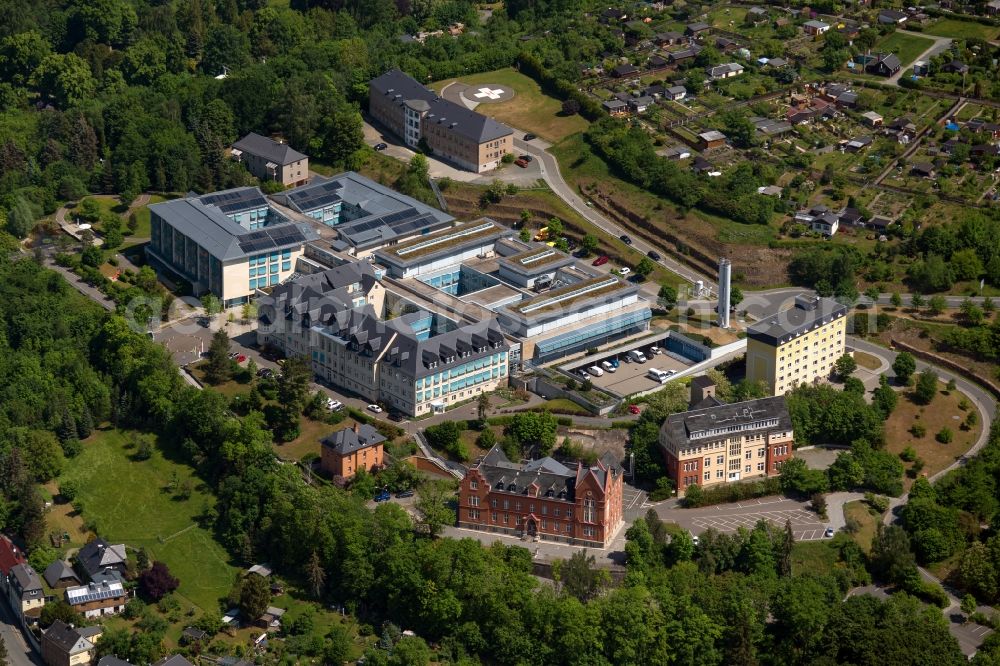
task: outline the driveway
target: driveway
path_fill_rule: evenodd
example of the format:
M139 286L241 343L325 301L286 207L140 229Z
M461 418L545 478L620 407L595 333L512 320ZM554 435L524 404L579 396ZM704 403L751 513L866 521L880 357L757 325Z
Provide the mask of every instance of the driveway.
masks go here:
M668 501L651 505L662 520L675 523L697 535L711 528L724 533L734 533L740 528L752 529L758 521L765 520L783 529L787 520L791 522L795 539L801 541L824 539L823 533L828 525L820 520L816 514L808 508L808 502L779 497L766 497L737 503L717 505L693 509L680 509L676 501Z
M0 638L2 638L7 650L7 656L10 666L42 666L43 662L27 645L17 622L4 597L0 602Z

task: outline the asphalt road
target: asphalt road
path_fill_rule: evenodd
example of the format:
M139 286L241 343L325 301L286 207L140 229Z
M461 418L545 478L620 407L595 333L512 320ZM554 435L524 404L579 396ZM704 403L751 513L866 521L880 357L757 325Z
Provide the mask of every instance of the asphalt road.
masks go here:
M3 640L8 653L8 659L10 666L42 666L43 662L27 645L15 618L4 597L0 602L0 636Z

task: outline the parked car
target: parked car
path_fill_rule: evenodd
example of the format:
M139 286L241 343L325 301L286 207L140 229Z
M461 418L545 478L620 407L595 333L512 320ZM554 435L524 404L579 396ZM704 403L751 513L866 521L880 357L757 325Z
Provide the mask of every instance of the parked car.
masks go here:
M577 371L579 375L580 376L585 379L589 379L590 375L585 369L580 369Z
M592 375L596 377L600 377L604 375L604 370L600 367L598 365L594 365L587 368L587 372Z
M534 134L530 133L526 133L523 138L524 141L531 141L536 139L538 137Z
M374 498L375 502L381 502L388 501L391 497L390 493L384 489L377 492Z
M236 358L237 363L240 364L246 362L247 358L244 354L239 354Z
M699 536L697 535L693 535L692 533L692 541L693 545L697 547L699 545L700 541Z
M601 363L601 367L607 372L612 373L616 372L617 368L611 361L606 360Z
M519 156L519 159L523 160L528 163L532 162L534 158L530 155L528 154L524 154Z
M415 491L412 489L405 489L407 490L400 491L396 493L396 498L406 498L415 496Z
M592 266L601 266L607 264L609 261L609 257L605 255L600 256L592 262Z
M339 411L343 409L344 405L339 401L328 398L327 403L327 409L331 411Z
M377 414L383 412L383 409L379 406L375 404L369 404L366 408L370 411Z
M526 168L528 166L528 162L524 160L519 158L515 162L516 165L522 168Z
M658 355L662 353L662 349L657 346L651 346L650 349L650 353L653 355Z
M650 250L647 254L648 257L655 261L659 261L661 260L661 256L659 253L654 250Z
M238 352L231 352L228 354L228 358L231 359L235 359L239 354Z
M629 355L625 355L622 359L625 363L631 363L634 361L633 360Z
M631 273L631 269L629 267L625 266L626 267L621 267L619 270L620 275L624 277L629 275Z
M639 350L630 350L626 357L636 362L641 363L645 363L647 359L643 353Z
M828 527L824 532L824 538L831 538L833 537L835 532L833 528Z
M397 411L392 411L389 416L389 420L396 422L401 422L406 420L406 415L401 412Z
M379 151L385 151L388 147L386 143L380 143L382 142L375 144L374 149L374 150Z
M631 239L628 235L624 234L620 236L620 240L627 245L631 245L632 244L632 240Z
M639 414L641 410L637 404L631 404L628 408L630 414Z

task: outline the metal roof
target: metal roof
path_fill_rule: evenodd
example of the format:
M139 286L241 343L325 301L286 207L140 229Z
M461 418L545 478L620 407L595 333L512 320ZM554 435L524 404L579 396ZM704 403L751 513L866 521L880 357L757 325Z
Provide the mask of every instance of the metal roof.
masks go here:
M796 299L795 306L764 318L747 329L748 337L775 345L784 343L796 336L820 326L825 325L836 319L846 316L848 307L830 298L813 298L800 296Z

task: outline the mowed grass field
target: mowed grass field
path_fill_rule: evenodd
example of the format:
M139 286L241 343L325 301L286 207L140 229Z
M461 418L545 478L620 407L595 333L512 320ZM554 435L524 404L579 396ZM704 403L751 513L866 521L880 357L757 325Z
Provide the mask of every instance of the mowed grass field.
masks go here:
M974 22L946 18L938 21L923 30L924 32L932 35L962 39L975 38L986 40L993 40L1000 36L1000 27L986 25Z
M78 486L77 499L83 504L83 519L95 521L100 536L112 543L123 543L132 548L145 547L152 558L165 562L180 582L178 593L203 610L216 609L218 599L228 594L237 571L230 563L226 552L209 531L197 525L195 517L216 501L189 467L169 460L154 445L152 457L143 461L134 460L135 451L130 434L111 429L98 432L85 442L83 452L71 461L59 481L73 480ZM190 480L194 489L189 499L180 499L168 487L175 478L180 483Z
M878 42L877 47L879 51L891 52L897 54L904 68L910 65L922 53L933 45L934 41L928 38L902 33L897 31L890 34Z
M476 111L521 130L531 132L553 143L573 134L587 130L588 122L579 115L561 116L561 102L543 93L538 83L532 79L510 68L436 82L430 87L439 92L449 84L456 81L470 85L500 84L515 90L515 97L506 102L482 104L476 107Z

